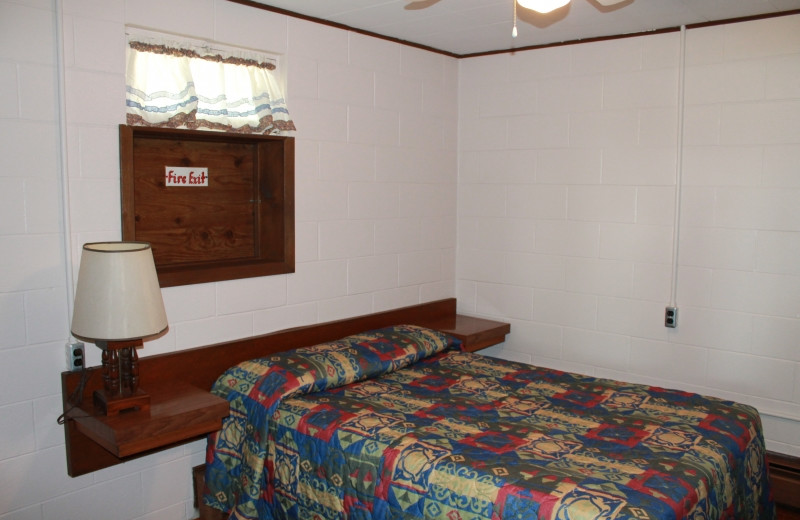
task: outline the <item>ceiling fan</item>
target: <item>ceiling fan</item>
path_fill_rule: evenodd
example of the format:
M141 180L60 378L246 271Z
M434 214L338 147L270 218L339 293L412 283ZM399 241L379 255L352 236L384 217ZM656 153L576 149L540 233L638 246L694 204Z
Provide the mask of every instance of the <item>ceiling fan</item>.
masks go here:
M514 16L512 33L512 37L517 38L517 13L516 9L518 4L524 8L535 11L542 14L545 14L560 8L568 4L571 0L514 0ZM634 0L591 0L599 4L606 7ZM410 4L417 3L428 2L431 0L408 0Z
M515 0L519 5L527 9L533 10L543 14L547 13L564 6L570 2L570 0ZM593 0L604 7L615 5L627 0ZM426 2L430 0L407 0L411 3L417 3Z
M517 3L524 8L536 11L544 14L564 6L570 2L570 0L517 0ZM593 0L602 6L606 7L621 3L627 0Z

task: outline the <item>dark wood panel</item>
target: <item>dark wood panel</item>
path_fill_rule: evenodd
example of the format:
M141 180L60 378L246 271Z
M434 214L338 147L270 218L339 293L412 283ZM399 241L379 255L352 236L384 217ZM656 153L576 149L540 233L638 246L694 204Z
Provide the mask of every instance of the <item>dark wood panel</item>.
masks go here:
M800 509L795 509L784 507L777 507L777 520L800 520ZM199 518L205 520L205 517L202 516Z
M800 458L790 456L771 452L768 455L768 461L770 473L770 479L774 498L776 503L786 510L786 514L790 514L793 508L795 511L800 511Z
M294 139L287 137L166 129L120 125L120 138L123 239L150 242L152 248L161 287L294 272ZM207 169L208 186L170 185L164 180L169 167Z
M177 140L143 136L133 140L134 170L135 222L137 239L151 243L157 266L168 266L182 263L203 262L257 257L257 198L254 194L254 183L257 187L261 178L258 169L257 142L194 141L186 139ZM165 186L165 166L208 168L208 186Z

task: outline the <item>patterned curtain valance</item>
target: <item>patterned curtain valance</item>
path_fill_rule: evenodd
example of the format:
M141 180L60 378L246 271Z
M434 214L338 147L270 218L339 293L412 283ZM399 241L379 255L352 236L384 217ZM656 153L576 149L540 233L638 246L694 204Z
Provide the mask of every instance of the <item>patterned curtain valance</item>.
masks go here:
M243 133L274 134L296 129L289 115L280 85L274 76L275 65L273 61L251 53L225 51L202 46L140 38L130 38L127 51L126 94L127 124L131 125L214 130Z

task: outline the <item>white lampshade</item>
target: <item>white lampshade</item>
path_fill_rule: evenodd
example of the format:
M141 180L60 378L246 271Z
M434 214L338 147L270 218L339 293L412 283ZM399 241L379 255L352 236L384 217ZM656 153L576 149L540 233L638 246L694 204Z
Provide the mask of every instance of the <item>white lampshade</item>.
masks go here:
M79 271L71 330L76 337L89 340L120 341L139 339L157 334L165 330L168 324L150 244L145 242L104 242L84 244Z
M517 0L520 6L524 7L524 8L536 11L540 13L547 13L564 6L569 3L570 0Z

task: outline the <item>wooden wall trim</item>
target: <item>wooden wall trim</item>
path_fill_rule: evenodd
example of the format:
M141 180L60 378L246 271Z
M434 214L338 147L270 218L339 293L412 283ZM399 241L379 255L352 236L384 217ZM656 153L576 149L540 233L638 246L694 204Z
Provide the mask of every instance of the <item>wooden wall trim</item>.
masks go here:
M792 508L800 510L800 458L771 452L769 452L767 458L769 467L771 486L775 503L779 506Z
M629 38L676 32L681 30L680 26L674 26L648 31L615 35L569 40L545 44L527 46L511 49L505 49L457 55L458 59L510 53L555 47ZM697 23L685 25L687 30L707 27L745 22L778 17L800 14L800 9L795 9L776 13L772 13Z
M227 0L230 2L280 14L287 16L356 33L420 49L455 58L461 57L460 55L425 45L364 30L338 23L280 8L260 3L253 0Z

